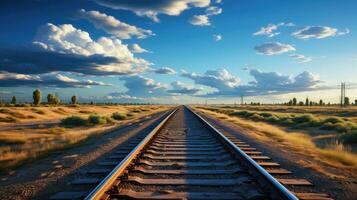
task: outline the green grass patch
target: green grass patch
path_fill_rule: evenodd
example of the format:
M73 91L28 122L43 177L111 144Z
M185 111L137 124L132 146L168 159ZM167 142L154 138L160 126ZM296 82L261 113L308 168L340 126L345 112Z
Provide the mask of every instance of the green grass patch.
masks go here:
M111 117L116 120L123 120L127 119L127 115L117 112L113 113Z

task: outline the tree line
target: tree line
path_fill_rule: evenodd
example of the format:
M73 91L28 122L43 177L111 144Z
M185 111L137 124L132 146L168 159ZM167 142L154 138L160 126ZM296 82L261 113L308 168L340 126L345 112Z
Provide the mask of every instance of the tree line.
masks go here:
M283 104L290 106L320 106L331 105L331 103L326 103L321 99L317 102L311 101L307 98L305 99L305 103L304 101L300 101L298 102L297 98L294 97L293 99L289 100L289 102ZM351 103L349 97L345 97L343 103L343 105L347 106L352 104ZM354 105L357 105L357 99L354 100Z
M58 105L62 102L57 94L53 94L49 93L47 96L47 104L52 105ZM33 91L33 104L36 105L40 105L42 101L42 93L39 89L35 89L37 90ZM78 104L77 96L73 95L70 100L71 104L76 105L74 104ZM11 100L11 104L17 104L17 100L16 96L13 96Z

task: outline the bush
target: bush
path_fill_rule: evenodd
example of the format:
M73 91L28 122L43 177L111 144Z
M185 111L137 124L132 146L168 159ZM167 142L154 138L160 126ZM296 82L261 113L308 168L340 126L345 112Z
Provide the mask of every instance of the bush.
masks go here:
M96 115L90 115L88 118L89 125L90 124L94 125L103 124L111 123L113 122L110 118L102 116Z
M282 125L287 126L292 125L295 123L291 120L293 119L287 119L287 118L283 120L279 123Z
M257 120L264 120L264 117L263 117L256 113L255 113L249 117L250 119Z
M353 131L353 132L346 134L343 135L339 138L341 139L343 143L348 144L357 144L357 131Z
M111 117L116 120L123 120L127 119L127 115L120 113L117 112L113 113Z
M292 119L295 123L299 123L310 122L314 120L314 117L312 115L308 114L306 115L301 115L297 116Z
M61 120L61 124L62 124L66 126L82 126L87 125L87 120L82 118L78 116L71 116Z
M336 117L330 117L325 119L324 118L323 123L328 123L329 122L334 124L339 122L343 122L344 121L340 118Z
M260 113L260 115L266 118L269 117L271 117L273 114L266 112L262 112L264 113Z
M267 118L267 120L268 122L275 123L280 121L280 119L274 115Z

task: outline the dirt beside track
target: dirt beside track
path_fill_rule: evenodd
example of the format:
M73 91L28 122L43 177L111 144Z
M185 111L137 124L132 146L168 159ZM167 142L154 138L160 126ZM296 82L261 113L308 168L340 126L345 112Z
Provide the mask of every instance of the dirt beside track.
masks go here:
M165 112L161 112L155 114L150 117L145 117L136 122L133 123L109 133L107 133L99 137L94 137L89 139L79 146L72 148L66 150L24 165L16 170L6 175L1 175L0 188L0 199L8 199L12 200L27 199L47 199L54 194L60 191L63 191L70 186L71 181L81 176L92 165L114 149L114 148L124 144L133 136L143 131L148 132L154 127Z

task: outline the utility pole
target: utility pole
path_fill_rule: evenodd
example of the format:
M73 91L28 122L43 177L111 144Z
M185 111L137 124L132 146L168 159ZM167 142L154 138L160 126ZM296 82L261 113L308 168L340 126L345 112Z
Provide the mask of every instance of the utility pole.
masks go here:
M345 84L343 81L341 84L341 96L340 103L341 107L343 107L345 103Z

